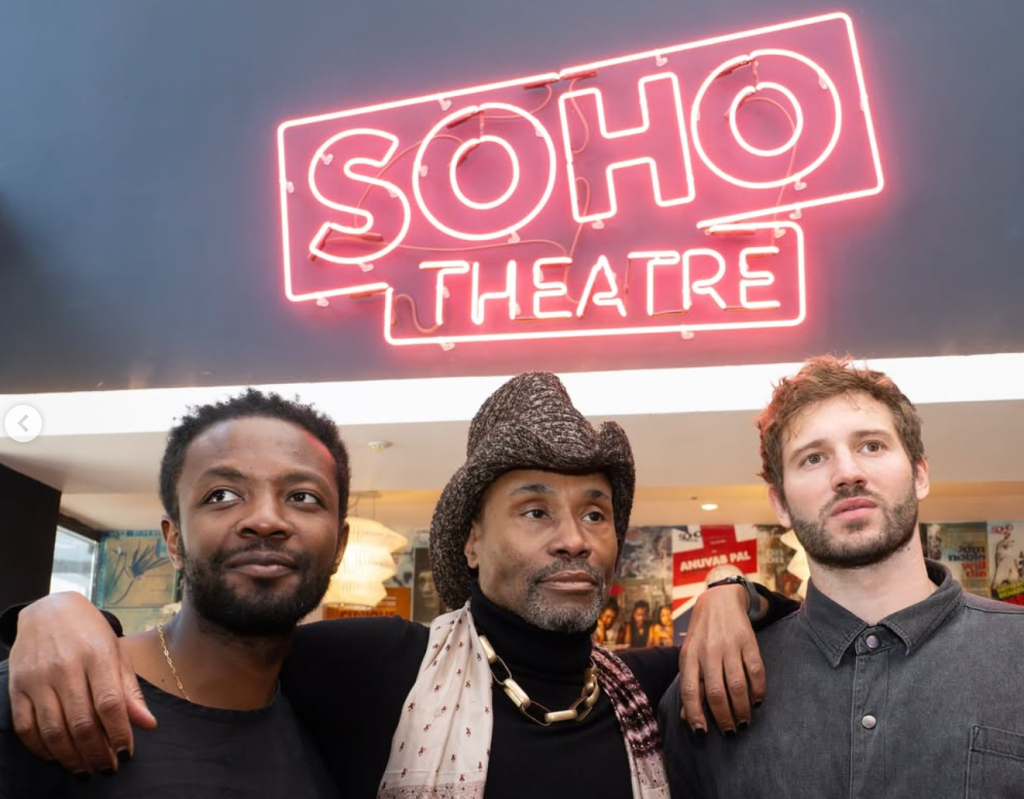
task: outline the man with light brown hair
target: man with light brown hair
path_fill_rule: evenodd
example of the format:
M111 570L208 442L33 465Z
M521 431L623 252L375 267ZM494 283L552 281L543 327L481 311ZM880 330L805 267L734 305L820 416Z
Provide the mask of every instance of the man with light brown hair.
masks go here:
M917 529L918 504L929 494L929 474L917 410L887 375L832 357L817 357L777 385L771 402L758 419L763 469L770 500L781 523L792 528L807 551L812 578L802 610L757 635L767 671L769 701L756 713L750 733L732 742L718 736L692 737L678 719L678 697L667 691L660 708L666 763L674 796L784 796L793 799L832 797L1021 797L1024 784L1024 718L1019 697L1024 678L1024 611L964 593L944 566L925 559Z

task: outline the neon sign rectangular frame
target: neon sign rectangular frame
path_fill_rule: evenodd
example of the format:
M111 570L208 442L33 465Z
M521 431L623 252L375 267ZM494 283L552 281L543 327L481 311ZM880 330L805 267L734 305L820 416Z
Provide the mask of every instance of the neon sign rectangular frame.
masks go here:
M807 314L803 210L878 194L885 185L863 71L851 17L837 12L508 80L287 121L279 125L277 137L285 297L324 305L334 297L383 297L383 338L394 346L627 335L786 327L801 324ZM402 328L402 298L413 310ZM548 96L537 106L531 93L543 90ZM641 227L646 240L630 238Z

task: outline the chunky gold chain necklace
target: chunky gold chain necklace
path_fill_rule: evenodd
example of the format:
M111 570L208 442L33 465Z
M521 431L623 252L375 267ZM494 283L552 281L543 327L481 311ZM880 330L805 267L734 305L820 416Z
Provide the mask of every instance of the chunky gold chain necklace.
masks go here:
M589 714L600 697L600 691L596 676L596 668L593 658L584 673L584 682L580 697L565 710L553 711L531 699L513 678L509 667L496 653L486 637L480 634L479 638L494 678L522 714L539 725L547 727L556 722L565 721L583 721Z
M170 669L178 688L185 700L191 703L192 701L185 689L175 667L167 646L165 638L162 624L158 624L157 629L161 646L167 663Z

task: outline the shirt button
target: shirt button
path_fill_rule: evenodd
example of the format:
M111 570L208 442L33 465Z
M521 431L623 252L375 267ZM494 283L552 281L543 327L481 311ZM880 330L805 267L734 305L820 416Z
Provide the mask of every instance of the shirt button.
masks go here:
M866 637L865 642L869 650L874 650L878 648L880 644L880 640L875 634L870 634Z
M869 714L862 717L861 723L863 728L870 730L876 728L877 721L875 717Z

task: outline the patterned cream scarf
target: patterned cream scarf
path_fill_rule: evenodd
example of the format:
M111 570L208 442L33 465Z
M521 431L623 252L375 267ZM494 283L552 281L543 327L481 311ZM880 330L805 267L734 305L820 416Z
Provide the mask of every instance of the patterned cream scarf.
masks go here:
M438 617L432 624L427 650L415 683L408 696L392 742L390 758L378 792L378 799L483 799L492 735L492 672L484 654L467 604L461 609ZM624 737L630 768L634 799L667 799L669 795L660 749L660 737L648 699L625 664L611 652L595 644L592 654L598 673L598 682L610 699Z

